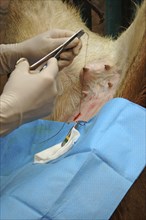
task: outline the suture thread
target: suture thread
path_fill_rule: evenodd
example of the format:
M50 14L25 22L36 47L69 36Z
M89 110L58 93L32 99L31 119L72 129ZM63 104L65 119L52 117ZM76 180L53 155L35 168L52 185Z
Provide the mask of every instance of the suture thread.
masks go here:
M87 57L89 42L89 35L86 31L85 33L87 37L86 45L85 54L84 67L86 66L87 62ZM79 114L77 115L81 115L81 103L82 93L82 89L83 83L82 81L81 83L81 92L80 96L81 96L80 100L79 109ZM83 79L81 80L83 81Z
M89 35L86 31L85 33L87 37L86 47L85 54L85 60L84 67L87 63L87 55L89 43Z
M57 133L53 135L49 138L47 138L46 140L42 140L44 141L37 143L40 144L41 144L45 142L50 140L59 134L62 130L67 122L64 122L62 126L58 131ZM89 41L89 35L86 31L85 33L87 37L86 47L85 52L85 57L84 66L86 66L87 62L87 57L88 47L89 43L88 45ZM79 110L79 114L80 114L81 108L81 100L80 98ZM86 123L85 121L84 123L82 122L78 124L82 125L80 126L84 126ZM81 90L81 98L82 96L82 88Z

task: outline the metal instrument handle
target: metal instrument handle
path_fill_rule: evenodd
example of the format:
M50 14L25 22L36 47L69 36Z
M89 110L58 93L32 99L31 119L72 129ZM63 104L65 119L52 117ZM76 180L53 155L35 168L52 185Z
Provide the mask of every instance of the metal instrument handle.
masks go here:
M30 70L34 70L40 66L42 64L52 57L55 57L55 54L57 58L60 54L70 42L72 42L76 37L79 38L85 33L84 30L80 29L82 30L80 30L73 35L66 41L54 50L39 60L30 66Z

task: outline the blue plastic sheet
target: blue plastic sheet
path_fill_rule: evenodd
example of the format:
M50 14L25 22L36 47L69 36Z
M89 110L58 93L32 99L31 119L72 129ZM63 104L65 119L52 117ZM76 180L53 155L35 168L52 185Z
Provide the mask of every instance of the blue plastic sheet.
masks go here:
M83 126L81 125L78 129L81 135L79 139L69 151L57 159L46 164L33 164L34 154L62 141L74 123L67 124L67 123L38 120L24 125L12 132L12 133L1 139L1 158L0 162L1 168L1 184L0 219L5 220L32 220L36 219L47 220L80 220L108 220L124 196L142 171L145 165L145 109L125 99L119 98L115 98L107 103L96 116Z

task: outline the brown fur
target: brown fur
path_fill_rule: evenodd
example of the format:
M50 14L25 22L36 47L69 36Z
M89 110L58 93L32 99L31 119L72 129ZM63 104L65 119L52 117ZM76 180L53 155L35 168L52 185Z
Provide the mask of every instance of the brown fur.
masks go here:
M78 12L73 8L64 4L58 0L46 0L42 1L38 0L11 0L8 18L6 25L6 32L3 31L3 36L1 39L1 43L13 43L22 41L35 35L53 28L64 28L76 31L82 28L89 34L89 38L86 62L89 63L94 60L105 60L105 64L111 66L120 70L121 80L116 92L115 96L126 98L140 105L145 106L146 104L146 84L145 72L146 68L145 64L146 60L146 55L145 51L146 45L145 19L146 1L144 0L143 6L139 8L137 12L136 17L128 29L115 40L104 38L90 31L81 20ZM78 108L81 96L81 85L79 79L79 73L84 66L86 49L87 38L86 36L82 39L83 43L83 47L79 55L70 66L61 71L59 78L60 93L57 100L55 112L50 118L56 120L64 120L66 115L70 115L74 110ZM145 179L146 169L125 197L111 218L111 220L142 220L146 219L146 205L145 194L146 190Z
M146 32L145 35L143 37L142 41L138 50L137 56L134 59L127 72L126 76L123 81L115 96L122 97L127 99L138 104L144 106L142 107L146 107L146 51L145 53L146 45Z
M130 189L127 194L123 199L111 217L110 220L145 220L146 218L146 183L146 169L144 169L144 170L134 184Z
M71 65L60 72L58 81L59 87L59 95L57 99L55 110L49 119L63 121L67 121L73 113L79 108L81 96L81 85L79 79L81 70L85 64L86 48L87 52L86 62L87 64L93 61L104 61L106 65L110 66L120 74L122 84L125 85L125 81L123 81L128 70L131 66L134 58L136 57L138 49L144 35L145 23L144 19L145 17L146 3L144 0L143 6L138 11L137 15L132 24L116 41L108 38L102 37L90 31L82 21L78 12L75 8L62 3L61 0L42 0L44 1L36 0L29 0L25 1L21 0L11 0L10 5L8 18L6 26L7 30L2 43L13 43L22 41L35 35L53 28L58 28L69 29L76 31L82 28L88 33L89 37L87 49L87 35L82 38L83 47L80 53ZM141 57L139 60L139 64L141 67ZM130 79L129 85L133 84ZM117 86L117 95L119 90ZM100 79L102 81L102 74ZM120 87L121 89L125 87ZM135 75L133 79L134 81Z

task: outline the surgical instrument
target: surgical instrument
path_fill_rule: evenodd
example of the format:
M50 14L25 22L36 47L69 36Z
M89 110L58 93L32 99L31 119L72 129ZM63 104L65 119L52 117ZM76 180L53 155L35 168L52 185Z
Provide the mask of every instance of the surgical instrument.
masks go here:
M66 49L64 48L77 37L78 38L79 38L85 33L84 30L80 29L82 30L80 30L73 35L66 41L58 47L48 54L46 55L42 58L36 62L32 65L30 66L30 70L34 70L44 63L45 66L45 62L52 57L54 57L58 58L62 51Z

